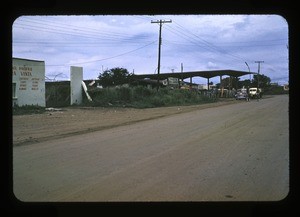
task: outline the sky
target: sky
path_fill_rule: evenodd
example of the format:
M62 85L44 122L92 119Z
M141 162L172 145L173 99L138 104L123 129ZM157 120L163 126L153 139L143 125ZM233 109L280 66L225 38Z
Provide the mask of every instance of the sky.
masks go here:
M83 80L95 79L105 70L118 67L127 69L130 73L139 74L157 74L158 63L159 33L160 27L157 20L170 21L162 24L161 35L162 42L161 46L160 73L211 70L221 70L225 69L258 72L258 61L263 61L260 65L260 73L270 78L272 82L282 85L289 82L289 28L287 20L283 17L275 14L249 15L177 15L77 15L73 16L65 15L20 16L14 21L12 29L12 57L45 61L45 70L46 80L70 80L70 66L76 66L83 67ZM195 77L192 83L205 84L207 79ZM209 80L215 83L219 83L219 77L215 77ZM249 75L240 77L240 80L250 79Z

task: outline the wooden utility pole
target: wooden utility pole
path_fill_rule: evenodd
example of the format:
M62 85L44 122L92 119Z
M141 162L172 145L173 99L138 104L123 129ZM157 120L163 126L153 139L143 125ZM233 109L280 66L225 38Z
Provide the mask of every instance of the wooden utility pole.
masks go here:
M259 79L260 67L260 63L264 63L264 61L255 61L255 63L258 63L258 73L257 80L258 84L257 82L257 88L259 88Z
M161 44L162 40L161 35L162 24L165 23L170 23L173 21L171 20L159 20L155 21L151 21L151 23L159 23L160 28L159 29L159 42L158 57L158 61L157 74L158 72L157 81L157 91L159 88L159 80L160 68L160 64L161 48Z

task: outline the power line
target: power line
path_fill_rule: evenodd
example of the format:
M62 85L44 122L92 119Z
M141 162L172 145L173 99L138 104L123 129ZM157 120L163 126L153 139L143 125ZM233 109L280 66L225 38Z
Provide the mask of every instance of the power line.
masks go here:
M156 42L157 41L154 41L150 43L136 49L123 53L110 57L96 60L92 61L81 62L73 63L74 64L84 64L96 62L102 61L115 58L118 57L131 53L146 47ZM66 66L64 65L45 65L48 66Z
M44 28L55 27L55 29L59 28L64 31L69 30L71 30L71 32L78 32L78 31L82 33L89 33L93 35L101 36L116 37L124 37L124 35L127 36L123 33L110 31L108 32L102 29L90 28L86 26L83 27L81 26L69 24L66 27L65 23L63 23L52 21L47 20L46 22L40 21L42 20L38 20L27 18L25 17L24 19L22 16L21 22L15 23L18 25L22 24L22 22L29 22L30 24L34 24L34 23L42 25L40 26L34 26L36 27L40 27Z
M185 35L187 31L188 32L190 32L188 33L192 35L201 41L206 45L207 45L208 48L214 51L216 51L222 54L228 55L238 60L243 60L245 59L238 56L232 54L225 50L220 48L205 40L200 37L192 32L188 30L179 24L175 22L174 23L179 26L179 28L183 30Z

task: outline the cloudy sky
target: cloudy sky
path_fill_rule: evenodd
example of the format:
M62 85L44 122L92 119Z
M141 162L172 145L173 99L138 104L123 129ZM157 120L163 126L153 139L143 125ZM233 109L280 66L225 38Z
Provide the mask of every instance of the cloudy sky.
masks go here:
M125 68L130 72L137 74L152 74L157 73L159 24L150 22L160 20L173 21L162 25L161 66L160 73L180 72L183 65L183 71L218 70L226 69L248 71L247 63L251 72L258 72L258 61L264 61L260 66L260 73L270 77L272 82L283 84L289 82L288 53L288 23L281 15L266 15L147 15L126 15L72 16L22 16L16 19L13 25L13 57L46 61L46 78L58 80L70 80L70 66L82 66L84 79L96 79L103 70L119 67ZM205 84L207 79L199 78L193 78L194 83ZM219 77L211 79L214 83L219 83ZM249 79L249 76L242 76L240 80Z

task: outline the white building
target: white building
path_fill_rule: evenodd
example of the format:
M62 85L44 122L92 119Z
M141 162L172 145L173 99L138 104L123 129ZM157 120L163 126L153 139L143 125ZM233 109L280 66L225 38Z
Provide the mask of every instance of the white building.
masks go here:
M12 58L12 91L13 105L23 106L26 105L35 105L45 107L46 102L45 101L45 63L44 61L24 59L16 58Z

